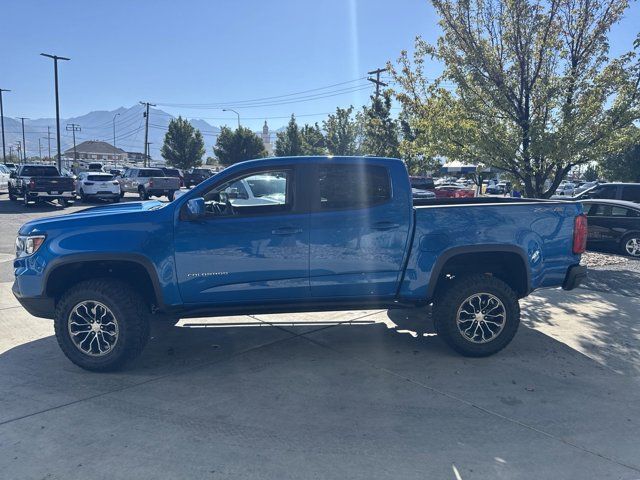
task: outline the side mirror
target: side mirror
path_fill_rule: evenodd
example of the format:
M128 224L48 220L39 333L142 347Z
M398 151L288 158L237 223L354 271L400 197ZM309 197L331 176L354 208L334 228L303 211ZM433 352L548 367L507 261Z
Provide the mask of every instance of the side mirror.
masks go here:
M187 218L190 220L195 220L204 217L206 213L205 206L204 198L200 197L188 200L186 207Z

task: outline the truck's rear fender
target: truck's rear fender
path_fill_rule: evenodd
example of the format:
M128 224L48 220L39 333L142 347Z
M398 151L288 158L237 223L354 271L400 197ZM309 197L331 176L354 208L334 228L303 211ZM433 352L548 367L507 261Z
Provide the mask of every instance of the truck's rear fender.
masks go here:
M529 204L476 205L417 208L416 213L416 230L407 267L399 292L400 299L429 301L436 292L440 279L449 272L490 273L500 276L511 285L523 297L537 288L562 285L569 266L579 263L579 256L572 253L572 241L575 216L581 212L581 208L575 204L533 203Z

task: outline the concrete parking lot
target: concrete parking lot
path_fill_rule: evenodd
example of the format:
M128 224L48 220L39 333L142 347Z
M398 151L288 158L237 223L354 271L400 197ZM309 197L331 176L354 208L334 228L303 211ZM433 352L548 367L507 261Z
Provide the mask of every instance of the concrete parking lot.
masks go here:
M51 322L29 316L10 295L13 242L19 225L32 218L78 210L83 204L61 211L51 207L29 208L12 205L0 195L0 473L2 478L123 478L332 478L571 479L640 479L640 308L638 264L618 266L616 270L598 269L586 286L572 292L542 290L522 302L523 323L513 343L498 355L484 359L467 359L450 352L432 332L429 311L362 311L234 317L189 320L200 328L156 329L144 354L125 371L113 374L91 374L72 365L57 347ZM231 322L249 326L216 328L217 324ZM310 322L304 326L290 326L300 320Z

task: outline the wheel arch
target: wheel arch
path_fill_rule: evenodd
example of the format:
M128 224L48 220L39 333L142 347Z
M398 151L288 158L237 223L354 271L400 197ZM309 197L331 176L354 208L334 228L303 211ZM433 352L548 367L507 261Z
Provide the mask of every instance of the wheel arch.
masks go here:
M482 273L492 274L501 279L511 286L521 298L531 292L531 269L524 250L516 245L502 244L488 244L486 245L474 245L453 247L442 252L439 256L432 270L427 291L427 299L433 299L437 292L443 285L447 275Z
M44 292L46 296L53 298L56 303L62 294L72 286L84 280L98 277L118 278L130 284L142 294L152 304L162 309L164 305L161 287L157 273L151 261L143 255L132 253L89 253L85 254L74 254L53 260L49 265L44 276Z

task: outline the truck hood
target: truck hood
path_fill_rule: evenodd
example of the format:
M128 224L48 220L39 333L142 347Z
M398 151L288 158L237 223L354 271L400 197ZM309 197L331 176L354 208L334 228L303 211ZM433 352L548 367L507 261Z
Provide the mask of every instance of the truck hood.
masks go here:
M49 228L72 227L75 222L83 222L89 217L104 217L105 223L121 218L122 215L134 215L162 208L169 204L154 200L154 201L119 203L93 207L77 212L69 214L33 220L24 224L19 231L19 235L27 235L33 233L46 232Z

